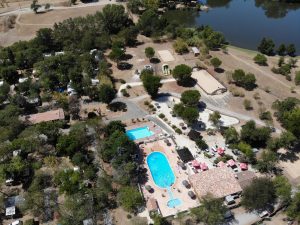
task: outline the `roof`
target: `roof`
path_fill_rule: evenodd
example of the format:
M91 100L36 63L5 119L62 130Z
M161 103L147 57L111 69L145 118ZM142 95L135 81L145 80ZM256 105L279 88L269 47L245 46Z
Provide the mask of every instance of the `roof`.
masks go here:
M197 47L193 47L191 48L194 54L199 54L200 52L198 48Z
M244 189L252 183L253 179L257 178L256 177L256 174L254 172L250 171L243 171L236 174L237 175L237 179L242 189Z
M159 50L158 53L163 62L170 62L175 60L175 59L169 50Z
M59 120L63 120L65 118L63 109L59 108L60 109L45 112L41 113L33 114L30 115L25 117L25 120L27 120L31 123L33 124L37 124L43 122Z
M217 80L209 73L205 70L201 70L199 71L193 71L192 74L192 79L193 77L196 81L197 79L197 85L208 94L213 95L225 92L227 89Z
M10 216L15 215L16 211L16 210L15 206L11 206L13 207L9 207L5 209L5 214L6 216Z
M193 187L199 198L201 198L205 196L210 193L211 194L215 197L218 198L222 198L229 195L241 192L242 191L241 187L238 182L233 173L232 170L226 167L225 168L221 168L217 167L219 168L214 168L203 172L191 175L189 177L190 182Z
M185 163L189 162L190 161L194 160L194 158L192 154L191 153L188 148L184 148L177 150L177 152L181 160Z
M149 198L146 204L148 211L157 211L158 209L158 207L156 199L152 198Z
M87 220L83 220L83 225L93 225L94 224L92 219L85 219Z
M191 129L188 134L188 136L191 140L195 141L201 138L202 138L200 134L200 133L195 130Z

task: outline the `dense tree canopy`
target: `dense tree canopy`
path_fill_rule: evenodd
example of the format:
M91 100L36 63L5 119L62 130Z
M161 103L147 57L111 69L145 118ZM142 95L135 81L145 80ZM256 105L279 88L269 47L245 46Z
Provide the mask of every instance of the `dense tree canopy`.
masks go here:
M241 203L246 209L251 210L262 210L267 208L270 204L274 203L275 199L276 199L275 188L273 183L270 179L266 178L255 178L257 179L253 180L252 184L248 186L244 189L242 198Z
M199 91L195 90L186 90L188 91L184 91L181 95L181 99L180 99L182 103L188 106L197 106L199 104L200 98L201 96Z

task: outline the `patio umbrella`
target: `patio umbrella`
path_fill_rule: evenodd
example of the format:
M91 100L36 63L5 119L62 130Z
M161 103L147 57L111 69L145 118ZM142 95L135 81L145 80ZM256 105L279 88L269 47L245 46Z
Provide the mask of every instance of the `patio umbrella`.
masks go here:
M193 191L189 191L188 194L192 199L193 197L194 199L195 195Z
M223 155L225 150L223 148L219 147L217 150L217 152L219 155Z
M247 170L248 169L248 165L245 163L240 163L240 168L243 170Z
M153 188L149 185L147 185L146 184L145 189L150 192L152 189Z
M183 180L182 183L185 187L189 187L189 182L187 180Z
M200 163L196 160L193 160L192 162L192 166L196 168L200 167Z
M231 159L227 161L227 164L231 167L235 166L236 164L234 160L232 159Z
M220 161L217 165L217 166L222 168L227 166L226 165L223 161Z
M201 166L201 170L203 170L204 171L208 169L208 165L207 167L206 163L202 163Z
M181 127L185 125L184 123L181 123L179 124Z

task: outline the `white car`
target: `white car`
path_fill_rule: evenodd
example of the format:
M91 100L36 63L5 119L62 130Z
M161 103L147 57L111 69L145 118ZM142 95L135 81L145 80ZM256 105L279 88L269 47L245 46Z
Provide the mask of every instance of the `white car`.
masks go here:
M17 220L15 221L8 225L23 225L23 222L19 220Z
M150 65L145 65L144 68L146 70L153 70L153 67Z

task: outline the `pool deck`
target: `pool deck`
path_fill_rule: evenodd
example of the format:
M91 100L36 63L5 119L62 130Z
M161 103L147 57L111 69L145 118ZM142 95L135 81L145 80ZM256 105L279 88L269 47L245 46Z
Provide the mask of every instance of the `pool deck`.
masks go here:
M148 127L150 131L152 131L154 134L151 136L144 138L142 138L134 140L134 142L139 143L143 142L147 142L154 141L156 139L160 138L163 133L162 129L158 126L152 122L140 122L135 124L134 124L130 126L126 127L126 131L142 127Z
M186 211L192 208L199 206L199 202L198 199L191 199L188 195L188 191L193 190L192 188L188 189L183 186L182 183L183 180L188 180L188 170L183 170L177 165L178 157L173 141L170 138L169 140L172 144L171 146L167 146L167 144L162 140L157 141L151 143L143 144L141 148L144 158L143 162L145 167L147 170L148 181L146 183L141 185L142 190L145 200L152 198L156 199L161 213L163 217L175 215L179 212ZM153 152L161 152L165 154L176 178L175 183L172 185L171 190L174 198L179 198L183 203L175 208L168 208L167 203L170 199L168 192L166 189L159 188L154 182L149 168L146 162L147 156ZM146 185L150 185L154 190L153 194L148 192L145 188Z

